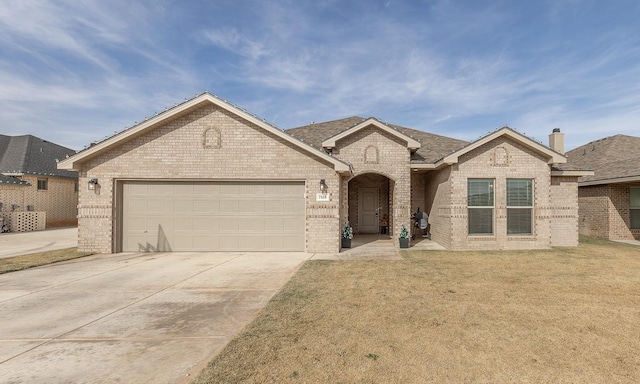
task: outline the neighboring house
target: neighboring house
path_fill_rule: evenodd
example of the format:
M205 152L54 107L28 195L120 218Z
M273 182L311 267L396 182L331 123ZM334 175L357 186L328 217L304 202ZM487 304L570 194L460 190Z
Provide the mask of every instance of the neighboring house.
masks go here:
M591 142L566 153L572 163L585 168L590 168L594 170L594 175L581 178L579 182L579 226L580 234L612 240L627 240L640 239L640 137L621 135L616 135Z
M77 225L78 183L77 172L57 169L57 161L72 155L75 151L30 135L16 136L0 135L0 216L9 226L11 231L24 231L42 229L50 227L72 226Z
M79 250L106 253L128 251L205 251L209 250L339 252L340 230L349 219L357 234L378 233L380 217L388 216L390 234L396 241L401 225L411 226L410 215L419 208L429 213L432 239L450 249L512 249L545 248L558 245L578 245L577 177L592 174L566 166L565 156L505 126L471 143L384 123L374 118L350 118L283 131L207 92L92 146L59 163L60 168L80 172ZM563 136L558 132L551 136L561 147ZM92 179L95 189L86 188Z

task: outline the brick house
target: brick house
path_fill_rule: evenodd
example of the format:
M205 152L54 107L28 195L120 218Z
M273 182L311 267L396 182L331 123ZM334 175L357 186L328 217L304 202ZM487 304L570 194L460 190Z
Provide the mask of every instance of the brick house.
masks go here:
M472 143L384 123L374 118L350 118L305 126L284 131L206 92L99 143L59 163L59 168L79 171L81 186L93 180L95 189L80 188L79 219L79 249L93 252L236 250L339 252L341 227L350 220L356 234L379 233L381 216L388 217L389 233L396 241L401 225L411 227L410 215L420 207L429 214L432 240L450 249L497 249L546 248L557 245L576 245L578 240L577 179L590 173L566 166L566 156L505 126ZM551 136L561 145L560 133Z
M640 239L640 137L621 135L615 135L588 143L568 152L567 156L570 161L580 167L593 169L595 175L583 177L579 181L579 228L580 234L612 240L627 240Z
M78 184L77 172L57 169L57 161L74 154L74 150L55 144L31 135L15 136L0 135L0 219L6 223L11 231L17 232L43 229L47 227L54 227L73 226L77 225Z

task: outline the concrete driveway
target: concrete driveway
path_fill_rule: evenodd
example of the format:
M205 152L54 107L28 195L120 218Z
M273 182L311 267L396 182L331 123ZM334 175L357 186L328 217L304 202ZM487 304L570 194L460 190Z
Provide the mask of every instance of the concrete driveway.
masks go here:
M40 231L4 233L0 234L0 258L59 249L77 247L78 230L76 226L70 228L52 229Z
M85 383L108 382L167 383L188 382L237 332L241 330L286 282L309 255L304 253L162 253L158 254L134 254L100 255L23 271L0 275L0 383Z

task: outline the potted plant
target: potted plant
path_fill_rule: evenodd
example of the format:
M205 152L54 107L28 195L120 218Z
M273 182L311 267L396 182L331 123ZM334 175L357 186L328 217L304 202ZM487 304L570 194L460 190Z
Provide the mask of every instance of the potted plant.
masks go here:
M410 236L409 232L404 223L401 227L399 234L399 240L400 248L409 248Z
M348 221L347 222L342 231L342 239L341 244L342 248L351 248L351 241L353 237L353 231Z

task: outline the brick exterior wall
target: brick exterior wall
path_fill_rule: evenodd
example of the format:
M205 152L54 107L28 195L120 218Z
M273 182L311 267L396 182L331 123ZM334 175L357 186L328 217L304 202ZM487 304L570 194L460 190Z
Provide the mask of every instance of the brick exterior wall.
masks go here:
M114 205L114 189L116 179L234 180L304 180L306 184L306 252L338 252L340 245L339 209L340 199L340 182L338 174L323 159L311 157L283 140L221 108L209 104L166 123L146 134L131 140L86 162L81 169L80 186L86 186L89 178L99 178L100 188L94 192L80 187L79 222L79 250L106 253L114 251L114 225L119 208ZM328 202L316 202L315 197L319 189L319 179L325 179L332 199ZM213 136L210 131L211 127L218 131Z
M428 176L426 192L427 200L433 196L430 219L433 240L450 249L460 250L475 249L524 249L547 248L553 245L577 244L577 229L575 209L575 180L558 180L558 185L552 188L551 183L550 168L545 159L528 148L507 138L500 137L461 156L458 163L450 167L449 175L445 170ZM511 178L532 179L534 191L533 224L533 234L529 236L507 236L506 180ZM468 236L467 182L468 178L481 178L494 179L494 234L490 236ZM568 231L564 233L565 240L552 239L552 228L561 228ZM563 193L569 196L560 197Z
M579 218L578 205L578 195L577 191L578 185L578 177L551 177L550 200L551 204L548 213L551 226L551 246L577 246L579 238L578 222Z
M125 179L199 181L278 180L304 181L306 186L306 236L305 251L310 252L339 252L341 228L349 219L357 234L359 192L361 188L377 188L381 213L389 215L389 232L397 242L397 234L402 224L410 228L410 215L419 207L428 213L433 240L449 249L518 249L547 248L554 245L576 245L578 235L576 178L552 177L546 159L525 146L506 137L500 137L459 157L459 163L437 171L411 172L409 152L404 141L374 126L365 127L339 140L331 155L352 165L353 175L337 175L332 165L219 107L207 104L168 121L147 133L127 141L86 161L80 171L79 250L103 253L117 251L118 216L121 204L116 181ZM532 179L534 188L533 234L529 236L506 236L506 181L510 178ZM489 178L495 180L494 236L468 236L467 183L468 178ZM325 179L331 198L330 202L315 202L320 179ZM90 178L98 178L100 185L95 191L87 191L86 184Z
M589 236L612 240L627 240L640 239L640 230L630 230L630 187L640 187L640 183L637 184L610 184L579 187L578 193L579 209L579 231L581 235Z
M397 234L402 224L410 228L411 181L410 166L410 153L406 146L406 143L392 135L373 126L362 129L338 141L334 150L334 156L349 162L352 166L354 176L350 179L343 179L342 188L347 191L346 198L343 202L343 210L349 213L350 217L358 212L350 207L357 203L357 194L351 193L350 188L359 188L366 184L366 178L359 178L360 182L349 183L349 181L371 173L384 176L389 179L388 195L389 199L389 232L397 240ZM377 159L365 156L367 154L377 153ZM341 224L346 222L347 218L343 216Z
M3 204L3 210L6 212L11 211L11 206L15 204L19 206L18 211L26 211L28 206L33 206L34 211L46 212L46 228L57 227L74 226L78 223L77 218L78 194L75 190L76 179L59 177L45 176L26 175L20 178L29 182L31 186L22 186L0 185L0 200ZM48 190L37 190L37 179L47 179Z
M430 230L432 240L448 249L451 249L452 243L452 219L455 215L452 209L451 203L452 199L450 178L452 167L446 167L444 170L427 173L425 182L426 186L425 191L426 210L429 216Z

